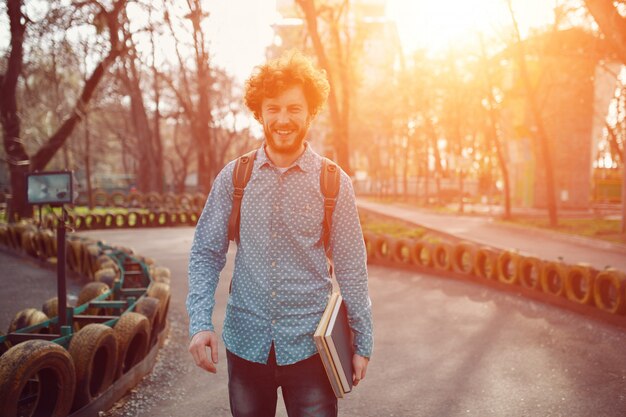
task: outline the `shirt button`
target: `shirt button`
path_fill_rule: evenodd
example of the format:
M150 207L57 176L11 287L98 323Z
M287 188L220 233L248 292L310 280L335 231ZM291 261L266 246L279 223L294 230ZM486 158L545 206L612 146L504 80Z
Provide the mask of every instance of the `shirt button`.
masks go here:
M272 237L275 238L277 237L277 233L275 233L277 232L273 233Z
M272 324L275 325L276 324L276 320L272 320Z
M275 267L276 266L276 262L274 260L271 264L272 267Z
M277 296L276 295L276 292L272 292L271 295L273 297Z

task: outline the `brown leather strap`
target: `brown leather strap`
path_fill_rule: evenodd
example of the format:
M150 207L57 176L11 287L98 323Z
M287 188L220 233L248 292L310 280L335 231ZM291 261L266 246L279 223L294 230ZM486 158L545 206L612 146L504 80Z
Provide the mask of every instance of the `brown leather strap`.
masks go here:
M232 207L228 225L228 236L229 240L233 240L239 243L240 216L241 208L241 204L245 188L251 176L252 171L257 150L253 150L239 157L236 162L235 165L232 178L234 187Z
M322 194L324 197L324 219L323 224L322 239L326 252L328 258L331 259L330 248L330 234L332 226L332 217L340 187L340 175L338 166L334 162L327 158L323 158L322 163L322 167L320 177L320 187Z

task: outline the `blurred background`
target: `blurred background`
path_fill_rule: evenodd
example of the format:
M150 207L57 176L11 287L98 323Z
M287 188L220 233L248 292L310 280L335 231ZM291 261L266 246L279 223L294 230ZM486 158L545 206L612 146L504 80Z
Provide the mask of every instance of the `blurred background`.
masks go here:
M235 0L227 2L192 0L5 0L0 3L0 117L4 145L0 153L0 198L9 216L32 217L32 209L25 201L24 174L31 171L73 169L82 204L93 206L93 192L208 193L214 177L228 161L259 145L263 131L242 103L243 84L255 65L295 47L303 51L326 70L332 87L329 101L309 136L314 150L335 160L352 176L358 196L404 203L445 211L496 213L506 219L531 213L553 228L565 217L600 217L614 222L604 234L617 241L625 242L624 167L626 129L626 1L460 0L419 1L413 0Z

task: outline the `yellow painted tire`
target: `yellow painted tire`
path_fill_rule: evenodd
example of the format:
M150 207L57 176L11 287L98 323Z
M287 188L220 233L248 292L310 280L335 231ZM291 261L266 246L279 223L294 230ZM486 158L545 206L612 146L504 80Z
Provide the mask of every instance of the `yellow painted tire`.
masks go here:
M468 275L473 274L475 269L476 255L476 248L474 244L470 242L460 242L453 246L452 263L453 269L458 272Z
M515 285L519 283L519 265L520 257L518 253L511 251L504 251L498 256L497 263L497 275L500 282L510 285Z
M541 278L541 274L543 269L543 265L541 260L535 257L529 256L522 256L519 263L519 280L522 286L526 288L533 289L538 289L540 285Z
M439 242L433 245L433 264L436 269L444 271L450 271L452 267L453 251L452 245L446 242Z
M391 239L390 243L391 257L392 260L400 264L409 264L411 261L411 255L410 253L411 249L411 245L409 241L405 239Z
M375 259L382 260L391 260L391 240L389 236L385 235L380 235L375 238L374 244L374 255Z
M377 237L373 234L369 232L364 232L363 235L364 242L366 250L367 258L368 262L371 262L374 258L374 242L376 238Z
M568 299L577 303L590 305L594 304L594 287L595 277L597 273L589 264L580 264L571 266L568 270L565 281L565 294Z
M601 272L595 277L594 288L594 299L597 307L612 314L624 314L626 309L625 290L626 285L625 283L626 279L623 273L615 269L610 268Z
M563 296L565 292L565 284L567 273L567 268L565 265L553 262L545 262L543 266L540 280L541 288L544 293L551 294L555 296Z
M410 253L411 257L411 261L413 265L420 267L433 267L433 256L432 247L427 241L417 240L412 244Z
M498 275L497 268L498 253L494 249L487 247L482 247L477 250L475 261L474 273L477 277L490 280L496 280Z

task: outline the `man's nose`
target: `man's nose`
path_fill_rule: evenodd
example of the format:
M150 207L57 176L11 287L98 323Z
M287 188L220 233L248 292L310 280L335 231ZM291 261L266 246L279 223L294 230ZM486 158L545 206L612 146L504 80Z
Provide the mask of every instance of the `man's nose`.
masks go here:
M290 120L288 112L286 110L282 110L278 113L277 117L277 121L279 124L283 124L290 123Z

